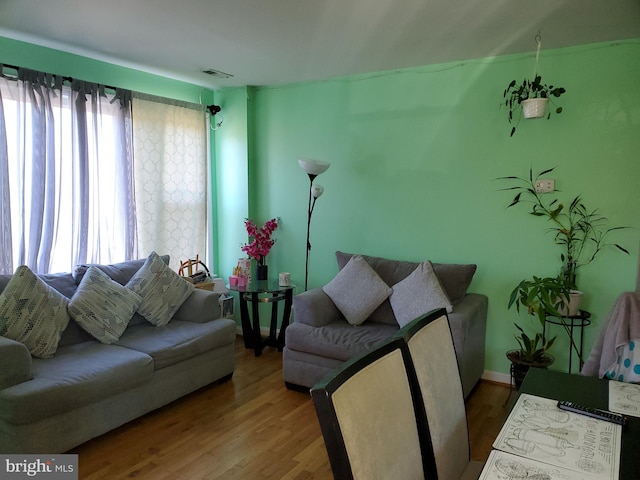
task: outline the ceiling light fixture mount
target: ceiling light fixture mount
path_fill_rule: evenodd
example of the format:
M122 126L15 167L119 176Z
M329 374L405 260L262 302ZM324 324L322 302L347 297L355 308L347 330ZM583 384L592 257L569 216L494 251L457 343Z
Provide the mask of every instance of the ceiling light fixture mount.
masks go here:
M217 70L215 69L209 68L201 71L202 73L219 78L232 78L234 75Z

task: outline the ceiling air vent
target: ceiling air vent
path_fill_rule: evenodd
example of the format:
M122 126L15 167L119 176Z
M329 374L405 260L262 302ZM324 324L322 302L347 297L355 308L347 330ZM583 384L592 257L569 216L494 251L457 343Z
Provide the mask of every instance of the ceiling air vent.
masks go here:
M218 70L212 69L206 69L201 72L218 78L229 78L233 77L233 75Z

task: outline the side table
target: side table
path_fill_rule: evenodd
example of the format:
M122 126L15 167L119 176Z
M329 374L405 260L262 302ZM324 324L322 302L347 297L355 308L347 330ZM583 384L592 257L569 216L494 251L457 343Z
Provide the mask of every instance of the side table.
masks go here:
M547 316L543 328L543 338L546 338L546 323L563 326L569 338L569 356L568 373L572 373L572 360L574 352L577 354L579 366L578 373L582 368L584 363L583 356L583 350L584 328L591 324L590 316L590 312L584 310L580 310L578 315L560 318L556 317ZM579 346L576 342L574 335L574 329L579 329Z
M239 301L244 344L246 349L253 348L256 357L260 356L264 347L269 346L276 347L279 352L283 350L285 338L285 332L289 322L291 311L294 286L280 286L277 280L250 281L246 286L230 286L229 289L239 293ZM259 309L259 303L272 303L269 337L263 339L260 328ZM278 312L278 303L284 299L284 309L279 334L277 334ZM248 303L251 303L251 318L249 314Z

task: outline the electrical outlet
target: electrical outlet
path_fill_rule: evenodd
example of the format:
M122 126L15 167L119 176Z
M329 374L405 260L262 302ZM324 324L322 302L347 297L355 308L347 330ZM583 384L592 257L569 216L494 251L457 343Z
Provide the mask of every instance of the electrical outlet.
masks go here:
M535 189L537 193L546 193L553 192L555 188L555 183L554 179L538 179L535 184Z

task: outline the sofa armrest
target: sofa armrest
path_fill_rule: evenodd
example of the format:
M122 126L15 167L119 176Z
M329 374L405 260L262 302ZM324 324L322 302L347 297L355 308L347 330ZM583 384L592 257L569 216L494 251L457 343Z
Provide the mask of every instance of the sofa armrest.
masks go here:
M32 365L32 358L28 350L25 345L19 342L0 336L0 364L2 367L0 370L0 390L32 379L32 375L31 369Z
M205 323L220 318L221 314L221 310L219 302L220 293L215 293L211 291L202 289L195 289L192 293L176 312L172 319L200 323Z
M293 300L293 308L295 321L315 327L320 327L341 319L345 320L342 314L330 298L321 288L315 288L302 293L295 296Z
M469 394L484 372L486 330L488 305L488 297L481 294L468 293L461 301L455 304L453 312L448 315L456 352L465 399Z

